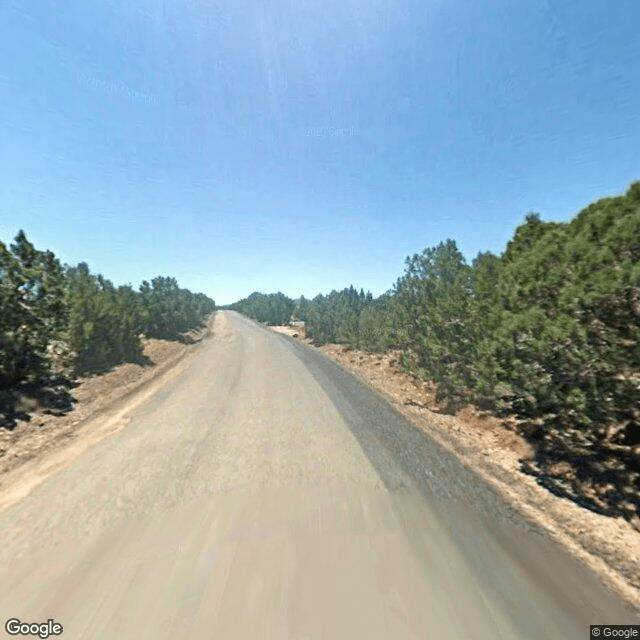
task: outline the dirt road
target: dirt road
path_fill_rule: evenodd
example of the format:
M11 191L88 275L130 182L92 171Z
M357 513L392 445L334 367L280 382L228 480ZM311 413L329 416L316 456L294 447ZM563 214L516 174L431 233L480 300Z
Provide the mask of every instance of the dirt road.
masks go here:
M589 624L640 623L637 613L601 585L599 579L507 506L492 490L350 374L307 347L266 330L232 312L218 312L212 338L202 343L189 366L150 398L122 417L127 426L97 443L39 484L27 496L0 512L0 616L40 623L50 618L62 625L64 639L246 639L325 640L394 639L588 639Z

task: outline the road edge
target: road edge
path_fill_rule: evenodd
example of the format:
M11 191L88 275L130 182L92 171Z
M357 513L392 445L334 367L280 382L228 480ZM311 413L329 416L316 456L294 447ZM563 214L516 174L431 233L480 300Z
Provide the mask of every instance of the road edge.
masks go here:
M274 330L273 333L313 349L317 354L326 358L346 372L356 376L358 380L389 403L393 408L404 416L412 426L431 438L439 445L455 456L465 468L479 475L488 485L499 493L512 508L520 513L523 518L543 529L549 537L584 565L597 573L606 587L630 604L640 616L640 590L624 573L607 561L607 555L595 545L587 546L563 526L563 522L551 517L532 501L526 500L526 496L515 491L507 481L506 476L511 476L511 480L522 483L522 478L486 459L481 459L469 452L461 450L453 437L446 438L430 425L426 417L418 416L384 390L372 385L357 369L346 366L340 361L316 346Z
M35 454L4 473L0 479L0 512L21 500L49 477L66 467L83 454L87 449L127 426L131 413L159 391L184 370L199 351L204 343L214 335L213 327L216 315L214 313L192 342L186 345L183 351L159 365L150 375L124 388L122 393L117 395L75 424L70 432L64 431L49 443L50 447L47 451Z

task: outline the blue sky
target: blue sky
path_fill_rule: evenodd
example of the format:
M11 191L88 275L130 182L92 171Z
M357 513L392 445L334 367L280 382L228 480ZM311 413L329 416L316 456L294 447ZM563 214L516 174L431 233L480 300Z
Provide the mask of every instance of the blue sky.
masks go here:
M0 4L0 238L7 244L21 227L38 248L51 249L67 264L84 261L113 282L137 284L158 274L175 276L182 286L207 293L222 305L258 291L310 296L353 284L380 295L402 274L405 256L453 237L469 261L481 250L500 252L528 211L538 211L544 219L567 220L596 198L623 192L640 174L640 2L631 1L515 0L318 0L314 2L226 0L6 0Z

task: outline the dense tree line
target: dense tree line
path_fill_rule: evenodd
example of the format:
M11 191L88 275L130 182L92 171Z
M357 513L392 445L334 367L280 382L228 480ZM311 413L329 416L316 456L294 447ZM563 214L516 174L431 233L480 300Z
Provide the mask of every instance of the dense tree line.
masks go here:
M294 313L307 321L308 335L318 342L331 341L345 342L374 350L402 349L408 367L439 382L444 396L512 409L529 417L587 426L594 423L639 421L637 375L640 369L640 183L633 183L626 195L593 203L568 223L542 222L537 214L529 214L501 256L481 252L469 266L452 239L407 258L405 272L386 295L365 301L352 289L301 301Z
M272 325L281 325L289 323L295 306L295 302L284 294L280 292L272 294L264 294L255 292L247 297L225 308L237 311L260 322Z
M101 275L92 274L86 262L73 267L63 266L51 251L38 251L21 230L9 248L0 241L0 387L41 380L51 375L54 368L68 367L78 372L107 367L120 362L135 360L142 355L141 336L176 339L181 333L198 326L215 308L215 303L206 296L181 289L174 278L157 277L150 283L144 281L137 292L129 285L116 287Z
M633 183L624 196L603 199L587 207L568 223L543 222L537 214L529 214L500 256L481 252L469 265L452 239L407 258L405 270L390 291L375 300L352 288L307 300L302 297L293 313L306 322L307 335L318 344L333 341L373 351L400 350L406 368L438 383L438 399L452 409L469 402L499 413L509 412L522 418L522 430L536 446L536 459L526 467L555 490L605 513L639 514L640 510L640 182Z
M195 294L188 290L180 288L175 278L157 276L152 280L150 285L146 280L142 282L139 290L142 309L142 331L149 337L171 339L199 325L204 317L212 312L215 308L215 303L205 295L201 293Z
M361 345L362 328L361 323L364 318L365 309L372 304L373 300L371 293L365 294L363 290L358 291L352 286L341 291L333 291L325 296L320 294L310 301L302 296L294 310L296 318L305 322L306 335L317 344L323 344L329 342L343 342L352 344L357 347Z

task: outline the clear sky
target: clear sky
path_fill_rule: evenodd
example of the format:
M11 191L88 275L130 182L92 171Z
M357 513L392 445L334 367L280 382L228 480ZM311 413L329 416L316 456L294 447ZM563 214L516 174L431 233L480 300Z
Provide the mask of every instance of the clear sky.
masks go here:
M379 296L403 273L404 257L451 237L470 261L481 249L500 253L516 227L532 209L549 220L568 220L593 199L622 192L640 176L640 4L637 0L316 0L309 2L286 0L6 0L0 3L0 238L7 244L21 227L38 248L52 250L68 265L83 261L118 285L169 274L191 290L205 292L223 305L257 291L311 296L354 284Z

